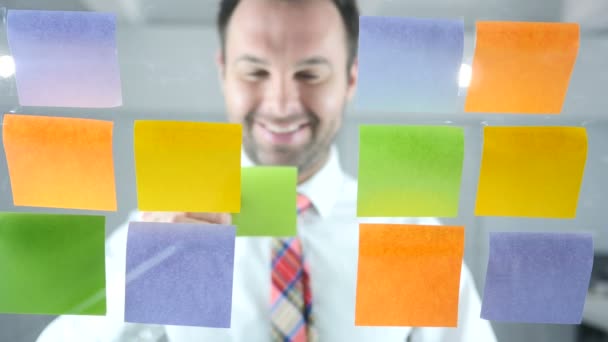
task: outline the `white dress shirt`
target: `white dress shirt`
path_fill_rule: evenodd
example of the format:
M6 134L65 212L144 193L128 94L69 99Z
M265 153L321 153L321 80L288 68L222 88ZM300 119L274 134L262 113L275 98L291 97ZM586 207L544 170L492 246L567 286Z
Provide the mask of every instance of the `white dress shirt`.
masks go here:
M480 319L480 300L470 272L464 264L461 273L458 328L364 327L354 326L358 251L358 223L365 222L431 224L440 224L436 219L356 219L357 182L344 173L340 166L337 150L333 147L330 158L322 169L309 180L298 187L298 192L309 197L315 208L298 217L298 232L310 270L310 279L313 296L312 308L320 342L347 341L409 341L442 342L475 341L491 342L497 341L488 321ZM62 316L52 322L40 336L37 342L60 341L141 341L154 340L163 335L170 341L241 341L254 342L270 341L269 312L271 278L270 259L270 238L236 238L235 253L231 329L185 327L181 326L158 326L124 323L125 263L127 228L125 223L108 239L106 257L107 281L107 316ZM243 154L243 166L250 166L252 162ZM139 217L135 214L130 219L136 221Z

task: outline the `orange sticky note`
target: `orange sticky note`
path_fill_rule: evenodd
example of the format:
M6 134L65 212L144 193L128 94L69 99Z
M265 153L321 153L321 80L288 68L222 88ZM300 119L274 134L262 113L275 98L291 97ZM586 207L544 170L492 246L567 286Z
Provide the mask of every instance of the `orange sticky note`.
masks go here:
M241 154L242 132L241 124L142 120L135 122L134 138L135 160L139 209L149 211L221 212L226 213L235 213L240 211L241 197Z
M464 227L387 224L360 224L359 239L359 251L355 322L356 326L408 326L457 327L460 280L464 245Z
M481 167L478 185L475 214L481 216L504 216L558 218L575 218L576 211L587 155L587 134L585 128L579 127L485 127Z
M579 45L579 25L572 23L497 22L478 22L472 77L465 104L465 112L544 114L560 114L567 91L571 74L577 57Z
M114 211L117 209L112 144L113 122L87 119L5 114L3 124L3 139L15 206L26 206Z

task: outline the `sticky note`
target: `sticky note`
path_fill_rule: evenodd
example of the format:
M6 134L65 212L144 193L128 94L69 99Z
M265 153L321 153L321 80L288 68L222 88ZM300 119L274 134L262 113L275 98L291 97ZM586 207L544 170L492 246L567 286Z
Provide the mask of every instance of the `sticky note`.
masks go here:
M481 167L478 185L475 214L481 216L504 216L562 218L575 218L577 203L587 155L587 134L585 128L577 127L485 127Z
M579 25L572 23L502 22L483 22L477 22L476 44L472 69L472 77L465 104L465 112L539 114L560 114L579 49Z
M115 107L122 105L121 85L116 44L116 19L114 14L90 12L49 11L29 10L9 10L7 18L8 43L15 62L17 91L20 105L26 106L73 107L87 107L92 108Z
M464 133L462 128L445 126L361 125L360 132L358 193L357 200L357 216L362 217L412 217L416 216L455 217L458 213L458 204L464 153Z
M135 121L134 137L136 177L139 209L145 211L223 212L228 213L239 212L241 195L241 143L242 139L241 126L236 124L169 121L143 121Z
M462 61L464 41L463 20L407 18L394 17L360 16L358 57L359 79L355 106L358 110L375 112L453 112L459 110L459 94L458 76Z
M214 225L131 222L129 226L127 247L125 305L125 320L128 322L226 328L230 328L235 238L235 226Z
M104 242L105 238L105 218L101 216L61 215L21 213L12 213L2 212L0 216L0 313L37 314L105 315L106 311Z
M593 243L591 234L581 233L548 233L492 232L490 236L490 251L482 307L481 318L496 321L530 323L581 324L583 309L590 279L593 261Z
M464 245L464 227L387 224L359 224L359 253L356 298L355 326L405 326L456 327L458 318L459 287Z
M297 169L292 167L248 167L242 169L241 178L241 212L232 215L232 224L237 226L237 236L264 236L287 237L296 235L296 203Z
M112 144L113 122L87 119L5 114L3 121L3 139L7 160L13 195L13 201L15 206L26 206L113 211L117 210Z

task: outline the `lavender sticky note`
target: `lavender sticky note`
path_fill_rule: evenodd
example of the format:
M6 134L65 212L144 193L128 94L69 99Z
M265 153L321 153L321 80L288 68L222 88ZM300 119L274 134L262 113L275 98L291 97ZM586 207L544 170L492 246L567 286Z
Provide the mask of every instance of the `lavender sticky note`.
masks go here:
M7 21L8 42L16 65L16 79L19 101L22 106L79 107L95 108L116 107L122 104L121 86L115 35L116 31L115 15L107 13L84 12L23 10L9 10Z
M563 324L580 324L593 262L593 243L591 234L553 233L490 233L490 252L482 308L481 317L488 320L509 322Z
M357 110L380 112L416 112L420 113L439 112L453 112L458 110L458 76L462 61L464 41L464 26L462 20L437 19L424 19L389 17L361 16L360 21L360 28L358 58L359 64L359 80L356 101Z
M125 304L125 321L129 322L223 328L229 328L231 320L232 288L236 230L234 226L132 222L129 226L127 248Z

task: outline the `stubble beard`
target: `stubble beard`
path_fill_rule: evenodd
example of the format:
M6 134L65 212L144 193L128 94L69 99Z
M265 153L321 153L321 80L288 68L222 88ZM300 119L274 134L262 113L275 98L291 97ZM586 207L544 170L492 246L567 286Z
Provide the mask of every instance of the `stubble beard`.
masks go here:
M319 121L316 115L311 114L306 115L313 118L310 125L311 133L311 140L305 145L295 148L279 145L273 146L269 149L263 149L255 140L252 133L253 125L253 121L250 116L245 120L246 128L243 140L244 149L248 157L257 165L291 166L297 167L299 175L305 173L327 159L331 147L337 134L339 119L336 119L329 123L330 127L328 127L325 135L319 135Z

